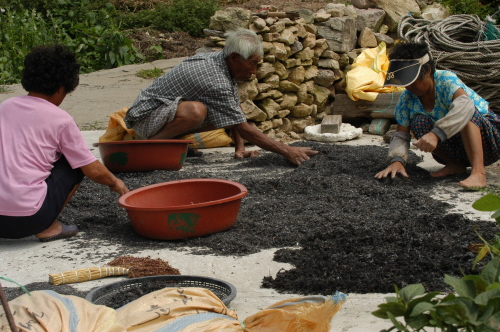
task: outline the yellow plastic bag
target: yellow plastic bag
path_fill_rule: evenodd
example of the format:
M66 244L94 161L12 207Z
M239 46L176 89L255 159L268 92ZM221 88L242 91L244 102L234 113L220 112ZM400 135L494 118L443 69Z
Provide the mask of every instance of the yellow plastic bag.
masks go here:
M347 72L346 77L347 83L346 92L350 98L355 101L361 99L363 100L374 101L377 97L379 93L387 93L399 91L403 91L405 88L384 87L384 83L389 65L389 60L386 53L386 46L385 42L381 42L376 48L365 49L356 59L352 66L351 70Z
M199 149L221 147L231 145L232 141L231 137L227 134L224 128L220 128L215 130L204 132L187 135L181 138L188 140L194 140L194 143L190 144L191 147Z
M338 311L346 300L346 294L337 293L333 296L311 296L284 300L277 303L248 317L240 323L235 312L229 309L210 291L203 288L190 287L188 288L167 288L147 294L117 310L117 318L129 332L143 332L156 331L160 329L165 331L174 330L180 332L321 332L329 332L331 319Z
M125 107L111 114L106 131L103 135L99 137L99 142L108 142L113 141L128 140L137 139L137 135L133 129L128 129L124 121L124 118L129 107Z

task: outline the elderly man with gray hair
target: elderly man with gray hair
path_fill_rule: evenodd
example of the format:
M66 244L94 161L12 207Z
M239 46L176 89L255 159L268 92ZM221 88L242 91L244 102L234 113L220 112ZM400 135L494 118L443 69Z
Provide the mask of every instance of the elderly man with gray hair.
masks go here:
M253 31L245 29L227 32L225 46L222 51L198 54L188 58L161 77L155 80L153 84L141 91L124 119L128 127L134 129L139 136L148 139L170 139L193 133L208 131L220 128L230 128L235 146L235 158L246 158L260 155L258 151L245 151L243 139L264 149L280 154L298 166L318 152L305 147L293 147L270 138L257 129L248 124L245 116L240 107L237 83L251 79L263 57L263 49L260 39Z

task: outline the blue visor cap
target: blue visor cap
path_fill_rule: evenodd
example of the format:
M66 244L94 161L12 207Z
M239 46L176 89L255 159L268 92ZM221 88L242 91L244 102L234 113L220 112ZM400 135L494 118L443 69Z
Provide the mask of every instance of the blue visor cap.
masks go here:
M426 55L418 59L396 59L390 60L390 62L385 81L384 86L404 87L411 84L418 78L422 65L428 62L430 58L427 53Z

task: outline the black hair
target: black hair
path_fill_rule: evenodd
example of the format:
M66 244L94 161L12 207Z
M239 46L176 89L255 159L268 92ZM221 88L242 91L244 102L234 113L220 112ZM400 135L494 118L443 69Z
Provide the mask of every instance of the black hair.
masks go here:
M71 92L79 85L79 75L80 65L77 61L75 54L65 46L61 45L43 45L33 48L27 55L24 60L24 68L22 72L22 78L21 83L24 89L29 92L35 92L50 95L55 94L61 86L64 87L66 94Z
M401 41L397 41L391 49L388 56L389 60L396 59L417 59L429 54L429 60L426 64L422 65L418 79L422 80L429 71L433 75L435 71L435 63L430 53L428 44L424 43L411 42Z

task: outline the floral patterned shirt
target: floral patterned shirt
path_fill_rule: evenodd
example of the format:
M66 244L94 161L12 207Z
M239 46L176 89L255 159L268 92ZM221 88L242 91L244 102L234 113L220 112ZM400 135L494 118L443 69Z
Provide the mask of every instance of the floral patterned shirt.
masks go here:
M474 103L477 110L482 114L487 114L489 110L489 103L481 97L474 91L468 87L460 80L456 74L450 71L436 70L434 74L435 90L435 101L434 108L431 112L427 112L423 107L418 97L407 90L402 93L395 107L394 115L398 124L406 127L410 127L410 123L417 114L423 114L431 117L434 122L446 116L453 101L453 96L458 89L462 88Z

